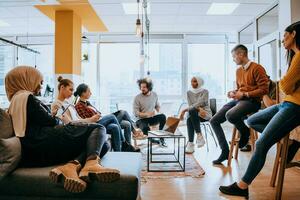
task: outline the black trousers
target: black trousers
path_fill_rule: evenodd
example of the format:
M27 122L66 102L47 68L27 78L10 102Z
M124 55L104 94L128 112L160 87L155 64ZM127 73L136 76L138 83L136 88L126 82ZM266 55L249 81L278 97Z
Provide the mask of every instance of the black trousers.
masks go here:
M227 120L231 123L237 128L241 135L250 135L250 131L248 127L245 125L244 120L247 115L258 111L261 105L261 103L255 100L232 100L223 106L213 117L210 121L210 123L217 137L220 146L223 151L229 151L229 147L227 143L225 135L223 129L221 126L222 122L223 123Z
M136 125L142 130L145 135L148 135L148 130L149 132L150 128L149 126L159 124L159 130L162 130L164 126L166 123L166 116L163 114L159 114L154 116L153 117L140 119L136 122Z
M43 127L38 134L34 134L26 133L24 138L20 138L22 149L22 156L21 165L24 166L37 166L35 167L48 166L58 164L65 163L71 160L78 160L83 165L85 162L87 157L96 155L103 156L106 154L110 147L107 141L107 136L105 127L98 124L83 124L70 124L62 126L50 127Z
M193 142L194 140L194 133L200 133L201 131L200 124L201 122L205 122L206 120L200 117L197 109L195 108L191 108L193 109L189 110L189 115L187 119L187 124L188 136L189 142Z

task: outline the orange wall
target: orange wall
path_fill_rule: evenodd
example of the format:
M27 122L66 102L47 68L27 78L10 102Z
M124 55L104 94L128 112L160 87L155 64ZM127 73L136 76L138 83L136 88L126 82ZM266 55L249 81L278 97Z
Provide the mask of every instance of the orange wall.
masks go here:
M80 17L76 15L72 10L66 10L60 11L59 10L55 12L55 74L74 74L81 75L81 21Z

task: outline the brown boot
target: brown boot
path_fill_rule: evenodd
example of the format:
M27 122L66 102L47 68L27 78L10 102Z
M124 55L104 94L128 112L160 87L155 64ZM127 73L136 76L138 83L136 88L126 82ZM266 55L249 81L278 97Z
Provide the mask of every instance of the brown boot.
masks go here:
M64 165L58 167L51 170L49 174L50 180L55 183L63 183L64 187L65 190L74 193L78 193L83 192L86 188L87 185L85 181L81 180L78 175L79 172L81 168L81 164L75 161L74 162L70 162Z
M79 176L82 179L87 182L89 182L92 180L96 180L102 182L112 182L117 180L120 179L120 174L119 170L108 168L101 166L100 162L100 158L97 156L95 159L87 160L85 165L83 169L80 171Z

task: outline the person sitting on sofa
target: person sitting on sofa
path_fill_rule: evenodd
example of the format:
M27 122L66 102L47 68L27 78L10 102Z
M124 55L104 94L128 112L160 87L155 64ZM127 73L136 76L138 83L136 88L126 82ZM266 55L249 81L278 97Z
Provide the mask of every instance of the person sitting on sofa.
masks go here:
M90 89L88 85L81 83L76 89L74 96L79 99L75 105L77 112L81 118L88 118L93 116L97 114L101 114L101 112L96 109L88 100L91 96L92 94ZM143 132L139 129L135 128L134 125L133 121L130 117L127 111L123 110L119 110L119 111L112 113L117 119L123 130L124 128L124 135L126 140L130 145L131 143L131 132L133 132L133 137L136 139L143 139Z
M183 119L186 112L190 113L187 119L187 125L188 135L189 141L186 148L186 153L193 153L194 151L194 132L196 132L197 136L197 138L196 143L198 148L204 146L205 142L205 141L202 135L200 126L200 122L202 122L210 120L212 116L212 113L210 109L208 100L209 96L209 91L203 88L202 87L204 83L203 79L199 77L193 77L191 80L191 88L187 93L187 99L189 107L183 110L182 111L180 115L180 119Z
M147 78L144 78L137 81L138 85L140 89L141 93L136 96L134 100L133 106L133 110L134 114L137 119L136 123L138 127L142 130L145 135L148 135L148 131L151 130L149 126L159 124L159 130L162 130L165 125L166 121L166 117L163 113L159 113L160 107L158 99L158 95L154 92L152 91L153 87L153 84L151 79ZM160 141L153 140L153 142L159 143L161 146L165 147L167 146L163 138L161 138Z
M11 116L15 135L20 139L22 151L21 165L26 166L49 166L63 163L67 164L52 169L50 173L50 178L54 183L62 182L65 190L75 193L83 192L86 188L91 176L95 177L99 181L107 181L111 182L120 179L120 174L119 170L102 167L100 163L100 157L104 156L108 150L106 140L107 140L106 131L102 125L96 124L87 124L83 123L79 125L73 124L63 115L56 117L51 115L50 111L47 106L40 101L36 96L41 91L43 80L43 76L38 70L33 67L25 66L18 66L8 72L5 78L5 87L7 96L10 103L8 112ZM65 125L60 125L62 120Z
M112 146L114 151L122 151L133 152L138 151L131 145L126 141L122 133L120 125L117 119L114 115L107 115L103 117L98 113L97 114L85 119L81 118L77 112L74 106L67 101L73 94L73 82L68 79L63 79L61 76L57 78L59 83L58 86L58 90L59 92L57 100L52 103L51 107L51 111L54 116L59 112L65 112L66 117L69 121L78 122L98 123L102 125L106 128L108 133L112 135Z

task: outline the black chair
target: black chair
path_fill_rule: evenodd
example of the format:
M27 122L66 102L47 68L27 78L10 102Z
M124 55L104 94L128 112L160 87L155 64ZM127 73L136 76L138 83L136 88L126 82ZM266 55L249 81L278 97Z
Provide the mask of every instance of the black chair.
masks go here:
M206 143L207 149L207 151L209 151L207 135L207 132L209 132L209 133L213 138L217 148L218 146L218 145L211 126L209 121L208 120L204 122L202 122L201 121L200 126L203 127L205 135L205 139L207 144ZM214 116L216 114L217 110L216 99L214 98L210 99L209 98L209 102L210 108L212 112L212 116Z

